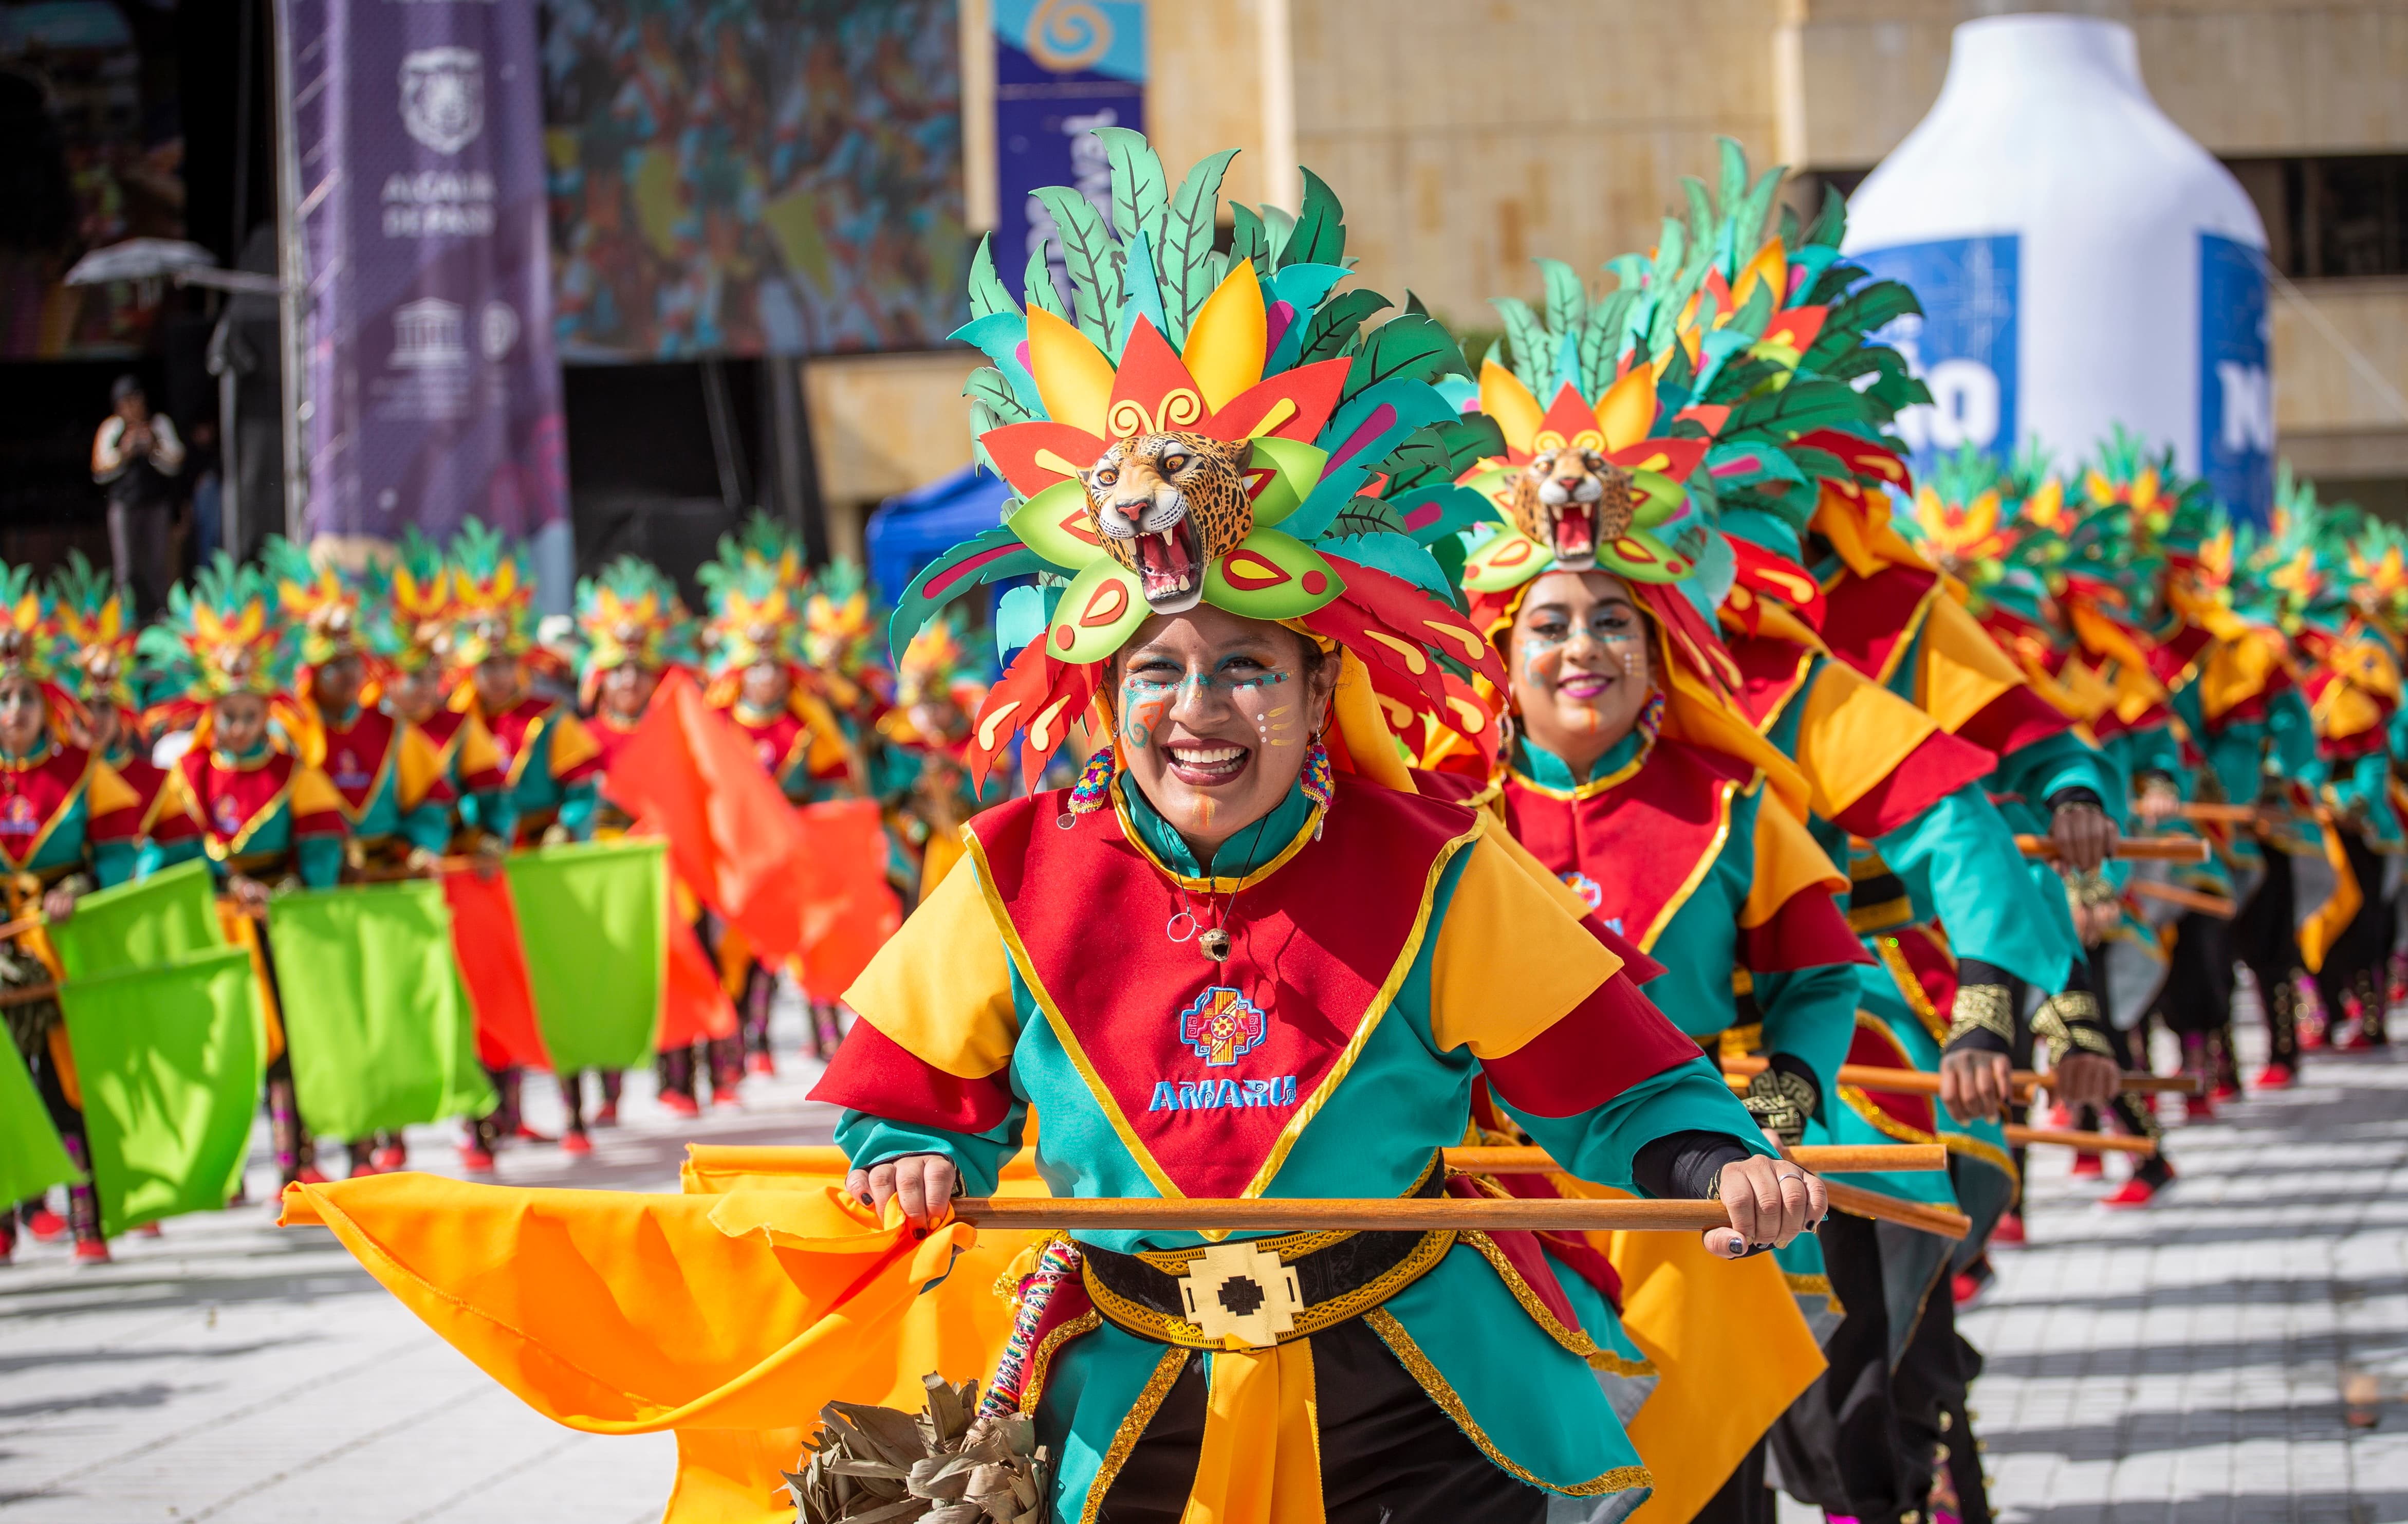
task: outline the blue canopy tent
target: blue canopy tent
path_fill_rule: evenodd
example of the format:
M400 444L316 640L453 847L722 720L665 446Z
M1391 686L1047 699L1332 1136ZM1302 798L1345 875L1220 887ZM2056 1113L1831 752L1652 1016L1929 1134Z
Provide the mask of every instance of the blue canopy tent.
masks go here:
M943 553L969 538L996 527L1012 493L1004 482L972 467L882 502L870 515L865 531L869 570L879 599L891 606L920 570Z

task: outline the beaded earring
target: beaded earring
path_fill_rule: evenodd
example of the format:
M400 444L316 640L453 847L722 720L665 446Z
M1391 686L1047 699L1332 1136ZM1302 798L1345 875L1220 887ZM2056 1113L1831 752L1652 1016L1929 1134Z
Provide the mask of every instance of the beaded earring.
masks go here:
M1334 794L1334 773L1327 751L1317 733L1308 746L1298 784L1308 799L1326 812Z
M1102 809L1109 803L1111 787L1116 771L1115 748L1108 742L1088 759L1068 797L1068 812L1060 817L1057 824L1067 830L1074 822L1074 817Z

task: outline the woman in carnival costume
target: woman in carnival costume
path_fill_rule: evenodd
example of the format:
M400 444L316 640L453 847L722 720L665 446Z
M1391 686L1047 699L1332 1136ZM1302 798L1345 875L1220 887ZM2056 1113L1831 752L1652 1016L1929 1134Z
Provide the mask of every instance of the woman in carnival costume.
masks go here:
M133 687L136 636L110 573L93 565L79 551L72 550L50 576L47 596L64 646L59 664L59 678L76 698L77 740L99 755L136 794L144 815L165 782L165 772L150 756L150 739L141 725L141 706Z
M477 719L493 740L505 787L490 795L469 795L463 812L472 825L505 849L590 839L597 808L602 748L569 704L535 690L531 663L558 661L539 649L535 637L534 582L526 550L471 518L453 539L448 557L453 622L450 660L454 684L446 704ZM584 1074L557 1075L567 1122L559 1145L570 1156L589 1155ZM622 1077L615 1071L601 1073L597 1124L614 1124ZM520 1119L515 1129L521 1138L546 1142Z
M1846 883L1808 832L1809 780L1760 736L1733 698L1740 671L1713 630L1716 584L1731 555L1684 486L1701 469L1706 442L1668 433L1672 416L1643 357L1614 377L1608 354L1586 375L1576 359L1586 304L1566 344L1524 345L1539 392L1492 359L1482 367L1480 410L1501 430L1503 450L1472 467L1466 483L1499 510L1493 534L1469 554L1463 574L1473 623L1498 650L1509 680L1498 698L1511 738L1477 794L1548 870L1573 888L1606 927L1663 966L1647 991L1700 1046L1715 1053L1745 1023L1770 1063L1750 1081L1744 1103L1767 1134L1788 1145L1828 1134L1839 1107L1836 1070L1850 1051L1862 951L1832 898ZM1738 1456L1720 1456L1728 1475L1700 1517L1732 1520L1762 1517L1768 1509L1761 1430ZM1826 1333L1835 1321L1832 1287L1809 1240L1788 1268L1811 1323ZM1551 266L1552 284L1571 274Z
M608 797L609 767L638 728L664 674L673 666L691 669L696 665L695 624L669 580L648 561L624 554L606 566L598 576L579 581L571 636L580 702L600 752L603 794L596 812L595 834L606 839L623 834L632 822ZM729 1040L675 1045L655 1055L659 1100L664 1108L681 1115L695 1115L697 1075L710 1075L715 1100L733 1101L741 1061ZM681 884L676 890L688 921L700 913Z
M270 535L262 547L262 564L276 588L280 614L299 644L294 693L300 721L290 740L300 757L322 769L338 797L346 828L345 881L406 874L432 876L452 838L454 796L437 748L416 726L378 706L359 590L352 581L280 536ZM351 1175L398 1169L408 1161L404 1136L396 1130L351 1141Z
M1492 817L1419 794L1383 709L1450 715L1469 674L1503 672L1370 478L1407 468L1398 448L1453 411L1429 385L1451 348L1426 319L1398 318L1345 358L1354 317L1320 302L1343 267L1337 204L1316 180L1285 248L1242 249L1217 287L1190 269L1163 280L1140 225L1126 228L1129 296L1081 287L1078 327L1037 303L1023 316L987 275L973 288L1006 421L980 441L1024 499L1004 525L939 558L900 601L897 640L980 582L1033 570L1066 579L1044 626L983 700L967 743L975 778L1024 735L1023 775L1034 777L1080 715L1109 739L1072 788L1012 800L968 823L965 865L941 878L847 998L862 1019L814 1094L847 1108L838 1132L862 1194L918 1219L939 1214L957 1184L990 1190L1034 1109L1045 1117L1037 1168L1058 1195L1418 1195L1446 1188L1435 1150L1464 1138L1475 1086L1580 1176L1656 1194L1722 1194L1735 1225L1706 1235L1720 1254L1786 1240L1822 1215L1817 1183L1770 1152L1713 1067L1634 989L1623 964L1649 965L1497 832ZM1211 1294L1182 1304L1178 1279L1219 1273L1201 1234L1093 1231L1063 1244L1024 1297L1024 1329L994 1397L1030 1414L1059 1465L1054 1518L1619 1518L1650 1486L1599 1379L1584 1302L1523 1235L1296 1235L1250 1243L1307 1287L1269 1338L1226 1327ZM1098 955L1095 918L1120 928Z
M440 548L411 525L388 558L372 559L365 573L361 601L365 638L383 707L423 733L434 746L456 801L476 801L454 810L453 850L497 857L504 846L497 835L473 827L475 818L498 820L506 808L510 781L505 776L500 750L473 706L454 708L447 702L454 679L450 657L456 643L458 616L452 574Z
M231 910L230 926L237 939L265 950L264 918L269 895L278 886L332 888L344 867L345 801L322 771L277 741L277 731L292 736L301 728L291 691L299 644L279 625L274 590L265 576L223 554L172 591L165 618L143 630L136 647L173 697L153 710L171 726L190 722L194 743L175 763L144 825L139 870L143 876L178 862L205 858ZM311 1139L295 1100L290 1057L278 1034L271 1033L267 1092L277 1164L284 1181L319 1180Z
M724 712L750 742L764 771L796 805L862 793L866 784L858 756L830 699L829 683L803 656L804 577L799 543L776 521L757 510L740 536L722 536L715 559L697 569L710 604L702 637L710 682L705 697ZM738 1071L773 1072L768 1019L778 976L756 959L739 929L723 925L716 942L723 981L741 1014L742 1030L728 1059ZM824 1058L840 1038L837 1011L825 1002L808 1002L813 1055Z
M2300 949L2329 1023L2354 1022L2338 1045L2356 1049L2384 1044L2398 873L2404 841L2392 789L2391 734L2401 704L2400 654L2391 635L2372 613L2398 587L2385 588L2380 564L2357 554L2356 545L2370 519L2353 505L2323 505L2313 484L2292 479L2286 469L2279 484L2284 522L2265 552L2262 582L2275 621L2289 638L2315 731L2321 781L2309 802L2329 844L2340 847L2342 861L2333 865L2338 899L2300 926ZM2355 888L2354 899L2338 889L2343 879Z
M67 920L80 894L124 882L133 875L142 800L98 752L71 739L79 705L58 683L84 654L54 606L47 607L28 568L0 566L0 905L10 921L34 921L0 946L0 986L55 985L62 973L41 923ZM56 999L39 998L8 1006L7 1030L76 1168L91 1168L72 1055ZM69 1185L64 1220L50 1211L47 1199L0 1204L0 1263L12 1252L19 1218L38 1241L71 1233L78 1263L106 1263L109 1258L94 1193L89 1182Z

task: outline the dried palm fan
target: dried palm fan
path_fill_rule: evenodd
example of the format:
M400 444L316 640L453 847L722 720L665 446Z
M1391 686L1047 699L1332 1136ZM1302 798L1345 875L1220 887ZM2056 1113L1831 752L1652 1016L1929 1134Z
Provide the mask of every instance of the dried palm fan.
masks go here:
M823 1426L806 1444L806 1470L785 1476L797 1505L797 1524L1037 1524L1042 1515L1049 1470L1047 1455L1036 1443L1033 1420L1024 1415L980 1416L976 1381L956 1387L937 1374L925 1375L926 1408L918 1416L873 1405L830 1402L821 1412Z

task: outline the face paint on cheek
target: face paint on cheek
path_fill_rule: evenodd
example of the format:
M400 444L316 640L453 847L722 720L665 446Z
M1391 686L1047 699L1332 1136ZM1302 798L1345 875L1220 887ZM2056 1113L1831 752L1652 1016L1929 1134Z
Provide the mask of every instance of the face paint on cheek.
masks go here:
M1150 696L1137 700L1129 699L1125 688L1123 737L1136 749L1144 750L1150 745L1151 738L1158 727L1172 700L1169 695Z

